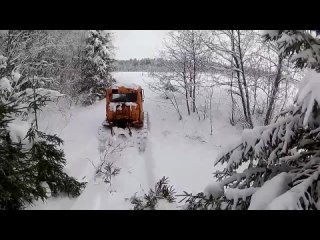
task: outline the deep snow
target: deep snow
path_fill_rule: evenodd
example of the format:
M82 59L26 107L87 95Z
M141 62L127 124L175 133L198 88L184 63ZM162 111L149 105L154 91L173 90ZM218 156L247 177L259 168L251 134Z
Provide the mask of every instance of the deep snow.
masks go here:
M121 168L120 174L112 178L111 186L95 178L95 167L100 163L99 141L97 137L97 132L105 116L105 99L89 107L79 107L65 108L55 104L45 110L40 117L40 127L51 133L57 133L65 142L63 147L66 155L67 163L65 171L79 180L88 182L86 188L78 198L71 199L67 197L51 198L44 202L38 201L26 209L132 209L129 199L136 193L141 194L148 191L163 176L169 177L170 183L174 186L176 193L180 194L184 191L195 193L202 192L209 183L214 182L212 174L215 170L214 165L214 160L221 149L239 137L240 131L230 125L225 113L225 107L221 90L216 88L214 98L215 106L213 114L213 136L210 135L210 128L209 119L199 121L196 115L188 117L184 115L183 119L179 121L176 113L169 102L147 88L146 83L153 80L144 73L113 73L116 80L121 83L137 84L142 85L145 91L145 98L144 109L149 112L150 130L148 134L147 147L145 153L140 153L136 148L129 145L121 152L116 154L110 159L117 167Z

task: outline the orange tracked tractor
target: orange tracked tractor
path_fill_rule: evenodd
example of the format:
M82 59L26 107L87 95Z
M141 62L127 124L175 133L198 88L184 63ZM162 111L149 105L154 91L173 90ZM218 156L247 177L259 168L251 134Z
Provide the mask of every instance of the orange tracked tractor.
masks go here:
M148 119L148 114L144 111L143 107L144 97L144 92L141 86L133 84L118 84L106 89L106 119L103 124L105 127L110 128L112 136L123 137L127 138L127 133L129 133L129 136L135 135L137 138L137 143L141 145L139 145L139 149L144 148L140 146L144 144L140 141L146 139Z

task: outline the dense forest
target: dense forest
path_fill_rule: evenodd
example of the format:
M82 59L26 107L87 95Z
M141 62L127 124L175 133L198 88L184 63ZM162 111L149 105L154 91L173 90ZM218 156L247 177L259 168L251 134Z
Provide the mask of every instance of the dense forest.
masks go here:
M164 71L163 64L162 65L163 59L158 59L144 58L142 59L138 59L120 60L116 60L114 63L114 71L123 72L140 72L159 71Z

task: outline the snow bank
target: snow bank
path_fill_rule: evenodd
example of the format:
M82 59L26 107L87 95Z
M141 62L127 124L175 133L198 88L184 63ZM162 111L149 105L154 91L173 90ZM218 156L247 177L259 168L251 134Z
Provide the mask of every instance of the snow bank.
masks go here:
M288 173L282 172L270 180L266 182L263 186L252 195L251 202L249 207L248 210L262 210L266 208L267 206L271 201L285 192L289 189L289 185L288 185L291 181L292 180L292 176Z

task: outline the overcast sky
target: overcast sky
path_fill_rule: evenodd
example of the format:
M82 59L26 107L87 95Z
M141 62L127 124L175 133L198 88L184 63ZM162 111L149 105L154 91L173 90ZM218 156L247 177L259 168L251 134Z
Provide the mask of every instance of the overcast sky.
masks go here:
M157 56L159 51L161 48L164 37L169 30L113 30L114 39L113 43L115 47L115 58L119 60L124 60L132 58L132 59L137 58L137 59L146 58L153 58Z

